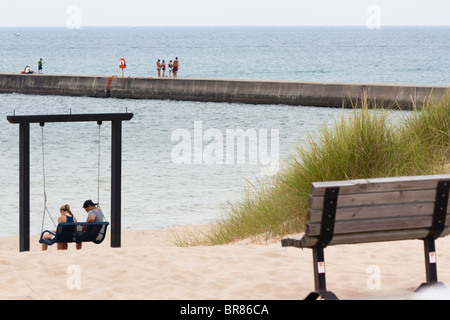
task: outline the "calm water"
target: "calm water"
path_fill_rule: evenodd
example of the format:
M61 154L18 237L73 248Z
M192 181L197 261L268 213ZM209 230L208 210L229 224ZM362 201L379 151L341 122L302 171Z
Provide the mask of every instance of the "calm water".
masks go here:
M186 27L147 27L142 28L82 28L76 31L63 28L0 28L0 56L2 60L0 72L20 72L28 63L36 70L39 57L45 60L44 70L49 73L66 74L91 74L108 75L119 74L119 58L126 58L127 63L126 76L156 76L156 59L169 60L180 57L180 77L206 77L287 80L362 82L450 84L450 27L386 27L375 31L364 27Z
M38 58L44 58L44 73L65 74L118 75L119 57L127 58L126 76L156 76L155 63L157 59L180 59L180 77L232 78L290 80L444 84L450 84L450 63L448 57L450 46L450 28L386 28L371 30L364 28L297 28L293 27L225 28L154 28L83 28L79 31L60 28L0 28L0 72L20 72L28 63L36 70ZM166 101L158 100L101 99L82 97L34 96L3 93L0 97L0 111L3 119L0 123L0 202L1 235L18 235L18 126L7 123L5 115L17 114L89 113L100 112L132 112L136 115L131 121L123 123L122 229L157 228L214 221L220 216L227 204L243 197L247 180L254 182L261 177L261 151L265 141L259 137L255 152L248 142L245 148L246 156L242 165L237 158L226 162L227 149L233 147L236 151L239 146L226 143L227 132L241 129L249 133L268 133L267 154L274 155L274 141L278 144L280 168L295 149L295 145L303 142L307 131L314 132L341 114L342 110L325 108ZM95 123L55 124L45 124L44 135L47 205L55 221L60 205L70 203L75 214L82 221L86 214L80 207L85 199L97 200L99 128ZM40 233L44 205L43 182L42 132L39 125L31 125L31 232ZM110 183L110 123L103 123L100 132L100 201L107 217L109 216ZM177 162L174 152L181 142L192 145L191 164ZM208 164L205 156L223 157L225 164ZM271 140L273 129L280 135L276 140ZM52 222L46 217L45 228L52 228ZM204 160L196 163L198 149ZM200 140L196 139L201 124ZM258 153L253 159L252 152Z

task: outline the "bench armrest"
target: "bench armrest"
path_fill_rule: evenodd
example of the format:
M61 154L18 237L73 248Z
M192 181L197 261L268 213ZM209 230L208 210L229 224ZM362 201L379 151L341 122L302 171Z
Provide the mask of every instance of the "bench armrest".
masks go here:
M290 247L288 246L303 248L302 243L303 235L302 237L286 238L281 240L281 243L282 247Z

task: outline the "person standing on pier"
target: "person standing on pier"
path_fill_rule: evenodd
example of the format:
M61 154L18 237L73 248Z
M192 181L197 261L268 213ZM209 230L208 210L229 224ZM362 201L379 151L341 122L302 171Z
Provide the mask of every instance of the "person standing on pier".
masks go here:
M40 60L38 62L38 72L39 74L43 74L43 65L44 63L42 58L40 58Z
M164 59L162 62L161 68L162 66L162 77L165 78L165 74L166 64Z
M156 65L157 69L158 77L161 77L161 66L160 59L158 59Z
M177 56L173 63L173 77L176 78L177 78L177 75L179 67L179 61Z

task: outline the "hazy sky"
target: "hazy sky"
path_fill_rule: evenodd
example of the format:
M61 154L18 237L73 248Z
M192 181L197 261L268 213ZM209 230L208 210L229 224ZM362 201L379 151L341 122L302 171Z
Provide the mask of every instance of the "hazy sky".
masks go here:
M450 25L450 0L289 0L158 0L43 0L0 0L0 27L11 26L70 26L74 27L93 26L218 26L270 25L308 25L317 26L336 25L340 26L351 25L365 25L374 21L381 26L396 25Z

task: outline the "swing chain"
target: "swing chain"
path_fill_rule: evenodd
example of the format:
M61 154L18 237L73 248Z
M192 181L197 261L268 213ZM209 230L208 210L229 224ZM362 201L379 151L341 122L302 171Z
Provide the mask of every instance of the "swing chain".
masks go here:
M46 211L56 229L56 225L47 207L47 202L46 183L45 164L45 160L44 139L44 123L40 123L41 129L41 136L42 156L42 162L43 182L44 202L43 219L42 217L41 234L44 228L45 215Z
M101 129L102 121L97 121L98 127L98 169L97 194L97 206L100 207L100 176L101 150Z
M100 162L101 156L101 150L100 145L101 147L101 127L102 121L97 121L98 127L98 172L97 191L98 195L97 196L97 207L100 209L101 209L100 204L100 166L101 160ZM102 210L99 211L102 213L103 217L103 221L106 221L106 219L104 215Z

